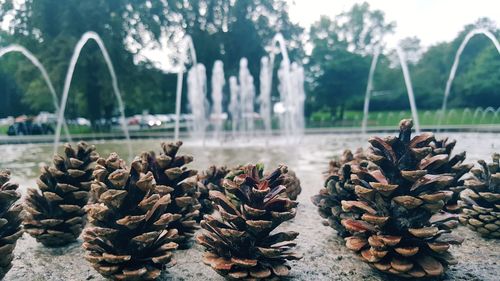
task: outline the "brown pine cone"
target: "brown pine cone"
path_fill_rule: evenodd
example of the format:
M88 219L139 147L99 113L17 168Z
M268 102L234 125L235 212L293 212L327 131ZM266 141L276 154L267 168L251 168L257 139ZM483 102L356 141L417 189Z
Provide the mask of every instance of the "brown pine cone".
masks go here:
M17 190L19 185L10 182L10 171L0 170L0 247L0 251L2 254L0 257L0 279L2 279L12 266L12 261L14 257L13 253L17 240L22 236L23 232L21 225L22 219L22 206L19 202L21 195Z
M96 202L87 206L89 224L85 230L83 236L84 242L83 247L86 251L85 257L99 273L108 278L115 280L156 280L167 265L173 264L172 253L178 246L174 241L178 239L177 230L170 226L171 222L175 220L175 216L167 211L168 207L172 202L171 197L165 188L156 184L152 172L147 170L147 163L140 158L136 158L129 169L116 153L112 153L107 159L99 158L94 174L96 178L92 188L96 196Z
M201 205L198 200L200 193L198 189L197 171L189 168L186 165L193 161L193 157L186 155L178 155L178 151L183 142L179 141L174 143L161 143L162 151L158 156L152 152L143 154L142 157L146 166L146 170L152 173L156 182L157 186L165 190L165 194L169 193L171 197L172 203L168 205L166 211L174 215L177 219L168 226L178 230L179 237L176 241L181 248L187 248L191 243L191 239L198 228L196 221L200 214Z
M312 202L318 207L318 211L322 218L327 219L326 224L336 230L339 236L344 237L350 235L349 233L341 223L341 220L348 218L355 219L359 218L358 214L353 212L349 212L342 209L341 200L356 200L356 195L354 191L355 185L352 181L351 176L355 178L353 171L362 167L369 167L364 152L360 147L354 155L350 150L345 150L342 156L330 162L324 186L319 193L311 198Z
M52 247L65 245L76 240L80 234L85 224L85 214L83 207L87 204L94 166L94 163L98 157L94 146L89 145L81 141L74 149L67 143L64 148L64 155L54 155L52 167L43 166L41 170L41 174L37 181L38 189L29 189L25 201L24 207L27 212L24 222L25 231L46 246Z
M432 152L428 145L433 139L433 134L425 133L411 138L412 120L402 120L400 124L400 137L388 137L384 138L374 137L369 140L371 146L367 152L368 159L379 167L378 173L362 168L354 172L356 176L353 180L356 199L341 201L342 210L359 213L360 219L344 219L340 222L353 235L346 238L346 247L360 254L361 258L371 266L383 272L409 278L433 277L443 275L447 266L456 263L448 250L451 244L460 244L464 239L452 235L450 230L443 225L444 219L436 217L452 194L449 188L454 182L454 177L448 174L429 174L432 167L440 164L441 158L426 157Z
M216 166L210 166L208 169L198 174L198 189L200 193L199 201L201 205L200 214L199 219L201 220L204 214L212 214L214 210L213 204L209 197L209 190L215 190L223 192L222 181L229 171L225 166L218 167Z
M496 153L492 157L493 161L489 164L482 160L478 161L481 166L472 170L472 176L464 182L467 188L460 195L461 199L460 204L463 208L460 218L461 223L478 232L485 237L496 238L500 238L500 154Z
M294 239L298 236L298 232L282 232L269 234L283 222L295 218L297 202L291 200L285 196L279 196L286 191L286 186L280 185L283 180L283 175L287 171L285 166L280 167L268 176L263 178L262 168L252 165L240 168L238 175L233 177L226 177L223 184L227 194L217 191L210 191L210 197L215 203L218 211L213 215L207 215L201 223L204 232L197 236L197 242L207 249L203 257L203 262L211 267L222 276L235 279L255 280L277 278L288 275L290 268L285 261L302 258L291 250L295 245Z

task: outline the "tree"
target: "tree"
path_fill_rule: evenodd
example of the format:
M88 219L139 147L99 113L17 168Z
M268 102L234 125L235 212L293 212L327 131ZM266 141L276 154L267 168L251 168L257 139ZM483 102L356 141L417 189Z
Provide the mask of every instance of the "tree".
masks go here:
M385 23L383 12L377 10L372 12L367 3L353 5L353 9L339 15L333 20L327 17L321 17L319 21L312 25L309 34L313 48L308 66L309 74L309 80L313 81L311 86L313 95L309 97L308 103L311 111L322 109L331 111L334 115L338 115L338 119L343 119L343 113L347 104L361 100L366 86L371 57L376 48L381 48L383 36L391 32L394 27L394 23Z
M254 77L258 77L260 57L266 54L265 48L270 42L275 33L282 32L289 43L292 58L301 59L303 29L290 21L285 0L192 0L186 1L168 0L164 1L132 0L90 0L86 1L26 0L19 6L12 5L12 0L7 0L0 3L0 17L11 13L14 17L10 30L13 35L9 43L19 43L31 49L47 68L59 94L61 90L62 83L75 43L85 31L92 30L100 34L107 47L116 70L128 114L137 113L147 108L152 112L172 112L174 108L175 80L168 76L166 85L164 74L156 68L154 62L143 57L149 46L161 47L164 43L172 55L164 58L170 66L175 67L179 60L179 43L185 34L192 35L199 61L207 66L209 77L214 60L220 59L225 62L228 76L237 72L239 58L248 57L250 70ZM112 94L108 71L96 44L90 42L82 52L76 69L68 106L67 116L85 115L93 120L116 115L116 103ZM40 84L35 74L26 79L27 73L17 70L15 76L22 82L20 87L25 91L24 103L36 111L48 109L36 101L41 97L48 97L47 89L34 86Z

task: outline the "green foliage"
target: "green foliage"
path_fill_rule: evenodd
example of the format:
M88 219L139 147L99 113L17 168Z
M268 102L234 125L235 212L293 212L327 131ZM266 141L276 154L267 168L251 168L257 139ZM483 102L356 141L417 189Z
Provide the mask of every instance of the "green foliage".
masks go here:
M12 5L13 0L0 1L0 18L11 13L14 17L9 32L0 31L0 46L16 43L24 45L37 56L47 69L58 94L61 92L65 75L75 44L85 31L91 30L99 33L107 47L116 70L128 115L141 113L146 108L151 114L174 112L176 80L175 74L167 74L156 68L154 63L143 59L141 50L150 45L167 47L171 54L162 59L174 70L180 58L179 43L185 34L191 35L196 47L198 61L205 64L209 78L215 60L223 60L226 78L238 74L239 60L245 56L249 62L249 68L259 89L260 58L267 54L273 36L278 32L283 32L292 60L306 62L307 90L306 113L310 120L320 121L349 119L348 112L362 110L369 68L374 52L380 47L381 52L374 79L370 111L401 111L410 108L400 65L394 52L385 47L383 39L395 29L395 23L386 21L383 12L371 9L367 3L356 4L349 10L333 18L322 17L309 29L309 42L313 48L309 57L304 56L305 33L301 27L290 21L286 0L173 0L157 1L135 0L25 0L22 5ZM399 44L407 55L417 105L420 110L440 109L446 84L456 51L469 31L477 27L487 28L500 38L499 27L488 19L480 19L475 23L466 25L453 41L439 43L426 49L422 48L418 37L404 38ZM479 34L472 39L463 52L448 104L456 108L500 107L500 56L487 38ZM108 70L96 44L91 41L83 50L76 69L66 113L68 119L80 116L95 120L118 115ZM51 96L39 72L20 55L10 54L0 60L0 117L11 115L34 114L40 111L54 111ZM277 95L277 77L273 75L273 96ZM281 57L277 57L275 68L279 65ZM208 78L208 93L211 86Z
M157 1L121 0L67 0L63 1L49 0L25 0L21 6L13 6L11 1L0 1L0 18L9 12L15 16L11 28L12 36L0 41L1 47L10 43L21 44L33 52L45 66L54 84L57 93L61 93L65 75L74 46L85 31L95 31L101 36L109 52L119 80L119 87L124 97L127 115L141 113L143 109L148 109L150 113L170 113L174 111L176 82L175 75L165 74L148 61L142 61L139 51L147 46L158 45L165 39L173 55L165 58L173 67L179 60L179 41L186 33L192 36L196 48L198 60L207 66L207 74L210 78L213 62L218 59L223 60L227 77L238 73L238 62L241 57L247 57L250 63L249 68L254 77L258 77L261 56L266 54L265 48L277 32L282 32L289 43L290 56L295 60L303 56L303 29L289 20L286 1L282 0L191 0L182 2L177 0ZM93 121L117 115L116 101L112 91L108 69L96 44L91 41L83 50L76 68L65 117L84 116ZM22 100L23 106L12 102L10 114L16 115L28 107L30 114L43 110L54 111L48 91L35 68L17 58L18 67L11 68L12 73L7 74L16 77L17 92L9 88L9 96L16 100ZM0 116L9 115L3 109ZM9 79L0 73L2 79Z

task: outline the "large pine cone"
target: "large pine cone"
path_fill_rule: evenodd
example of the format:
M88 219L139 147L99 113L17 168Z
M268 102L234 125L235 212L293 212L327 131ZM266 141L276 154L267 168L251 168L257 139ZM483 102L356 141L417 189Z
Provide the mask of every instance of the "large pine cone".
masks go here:
M199 200L201 205L200 214L199 218L201 219L204 214L212 214L214 210L213 204L209 197L209 190L215 190L223 192L222 181L229 171L225 166L218 167L216 166L210 166L208 169L198 174L198 189L200 193Z
M301 257L291 250L295 245L294 239L298 236L298 232L282 232L269 234L283 222L295 218L297 202L279 194L286 192L286 187L282 185L284 175L287 171L286 167L282 166L266 177L262 178L262 170L258 167L249 165L241 168L239 175L232 177L226 177L223 183L226 194L218 191L210 191L210 198L215 202L218 212L213 215L206 215L201 225L206 231L197 236L197 242L205 247L206 251L203 257L203 262L211 267L221 275L231 278L251 280L269 278L277 278L288 275L290 267L286 264L286 260L295 260Z
M161 143L163 152L156 156L153 152L143 154L144 160L147 164L146 170L152 172L157 185L161 187L171 195L172 203L168 205L167 212L175 215L177 219L168 226L178 230L178 240L176 240L180 247L185 248L189 246L194 233L198 228L195 221L199 217L201 205L198 200L200 193L197 186L197 171L189 168L185 165L193 161L193 157L185 155L177 155L178 150L182 145L182 141L172 143Z
M178 245L173 241L178 238L177 231L168 225L176 218L166 210L171 203L171 197L165 187L156 185L152 172L147 170L148 165L145 158L136 158L129 169L115 152L106 159L100 158L94 174L96 179L92 185L92 189L96 196L96 203L87 205L89 225L85 230L83 236L84 241L83 248L87 251L85 257L99 273L108 278L116 280L154 280L158 278L167 264L172 263L172 251L176 249Z
M466 157L466 153L465 151L452 156L453 150L456 144L456 140L451 140L446 137L442 139L437 139L430 143L430 147L432 148L432 157L435 158L440 159L440 165L434 164L427 172L434 174L448 174L454 178L454 182L450 185L450 189L453 193L452 198L446 202L445 210L450 213L460 213L460 208L457 202L461 191L465 189L463 177L466 173L468 173L473 166L473 164L465 164L463 163Z
M83 209L88 201L94 163L98 157L94 147L81 141L74 150L69 144L65 144L63 156L55 155L53 159L53 166L49 167L45 166L41 168L41 174L37 181L39 189L28 189L24 207L27 212L24 222L24 230L46 246L63 246L76 240L80 234L85 224L85 213Z
M443 274L447 266L456 262L448 251L450 244L460 244L464 239L453 236L443 224L442 218L439 214L448 199L453 195L448 189L454 183L454 177L448 174L430 174L429 170L440 163L439 158L428 157L431 151L428 147L434 136L427 132L411 139L412 120L401 120L399 137L384 138L374 137L369 140L371 146L367 153L369 160L374 162L379 168L373 171L360 167L352 181L355 185L356 200L341 201L342 208L347 211L359 213L361 219L344 219L340 222L353 236L346 238L346 247L359 253L362 259L371 266L381 271L403 277L413 278L439 276Z
M2 279L12 266L12 261L14 257L13 253L17 240L22 236L23 232L21 225L22 219L22 205L18 203L21 196L19 192L17 192L18 185L10 182L10 172L8 171L0 170L0 245L0 249L2 254L0 257L0 279Z
M347 237L349 233L341 223L342 219L359 217L357 213L349 212L342 209L341 200L356 200L356 195L354 191L355 185L351 180L352 170L357 169L359 165L367 167L368 163L362 149L358 149L354 155L350 150L345 150L342 156L330 161L324 186L319 193L311 198L312 202L318 207L318 211L322 218L327 219L326 224L334 228L341 237Z
M463 208L460 218L461 223L466 225L473 230L477 231L485 237L500 238L500 154L497 153L492 156L493 162L488 164L482 160L479 161L480 167L472 169L472 177L465 182L467 189L460 194L461 199L460 204Z

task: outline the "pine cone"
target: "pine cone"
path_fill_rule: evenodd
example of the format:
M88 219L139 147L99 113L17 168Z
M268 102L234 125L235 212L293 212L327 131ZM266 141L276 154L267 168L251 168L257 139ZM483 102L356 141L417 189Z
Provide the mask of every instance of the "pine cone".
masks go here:
M488 164L482 160L478 161L481 167L471 169L472 175L465 183L467 189L460 194L461 199L460 204L463 208L460 218L460 222L472 229L479 232L483 237L500 238L500 154L496 153L492 155L493 162Z
M168 226L177 229L179 237L176 241L181 248L187 248L190 244L190 238L194 236L194 232L198 229L196 221L200 214L201 205L198 200L200 193L197 187L197 171L190 169L185 165L193 161L193 157L185 155L177 155L178 150L182 145L182 141L172 143L161 143L163 152L157 156L152 152L143 154L146 159L147 166L146 170L151 171L153 175L157 185L162 187L165 191L171 195L172 203L168 205L167 212L179 217Z
M452 156L453 150L456 144L456 140L449 140L447 137L442 139L431 142L430 145L432 149L432 155L427 156L441 159L434 165L428 169L427 169L429 173L438 174L448 174L454 178L453 182L450 186L450 190L453 191L453 196L446 204L444 209L448 212L456 214L460 212L460 208L457 202L458 201L460 192L465 189L463 177L466 173L468 173L473 166L473 164L463 164L466 157L466 153L465 151Z
M17 192L18 185L10 182L10 171L0 170L0 205L1 209L0 224L0 247L2 255L0 257L0 280L2 279L12 266L12 261L14 257L13 253L17 240L22 236L23 232L21 225L22 219L22 205L18 203L21 196L19 192Z
M87 205L89 225L85 230L83 236L84 241L83 248L87 251L85 257L99 273L108 278L115 280L157 280L166 264L172 263L172 251L176 249L178 245L173 241L178 238L177 231L169 225L176 217L167 211L168 207L171 203L171 197L166 186L156 185L152 172L148 170L147 158L136 157L132 163L130 170L116 153L112 153L107 159L99 158L94 174L96 179L92 186L97 199L96 203Z
M218 211L215 215L206 215L200 226L206 231L197 236L197 242L206 248L203 258L203 262L211 267L221 275L235 279L253 280L267 278L277 278L288 275L290 268L285 261L302 258L291 250L296 245L293 241L299 234L292 231L269 234L283 222L295 218L297 202L293 201L286 197L280 196L287 188L281 184L287 171L285 166L280 167L268 176L263 178L262 168L252 165L241 168L239 175L232 177L227 177L223 182L226 194L219 191L210 191L210 197L214 202Z
M85 214L83 207L87 204L92 178L93 164L98 157L94 147L80 141L74 150L68 143L64 148L64 156L54 155L52 167L43 166L41 170L41 174L37 181L39 189L28 189L24 207L27 212L24 222L25 231L45 245L50 247L66 245L76 240L80 234L85 223Z
M201 220L204 214L212 214L214 210L213 204L209 197L209 190L215 190L224 192L222 186L222 181L229 171L225 166L218 167L216 166L210 166L207 170L202 172L198 174L198 189L200 193L199 201L201 205L200 214L199 219Z
M401 120L399 137L382 138L374 137L369 140L371 146L367 153L369 160L375 163L380 169L371 171L361 167L352 178L355 185L356 200L341 201L342 208L346 211L359 213L361 219L344 219L340 222L353 236L346 238L346 247L359 253L362 259L371 266L381 271L403 277L416 278L438 276L443 274L447 266L456 262L448 251L450 244L460 244L464 239L452 235L450 230L443 226L441 218L437 219L433 216L441 211L446 201L453 195L448 189L455 179L448 174L431 174L427 170L440 163L438 158L426 158L432 152L428 146L434 136L428 132L411 138L412 120Z
M354 185L351 179L352 171L360 165L367 167L368 163L362 149L358 149L355 156L350 150L345 150L342 156L337 159L330 161L329 168L325 182L324 188L321 189L319 193L311 198L312 202L318 207L318 211L321 216L327 220L326 224L330 226L336 230L339 236L346 237L349 233L340 222L344 219L348 218L355 219L359 218L358 213L348 212L342 209L341 204L341 200L356 200L356 195L354 192Z
M286 186L286 189L285 194L292 200L296 200L298 196L301 192L302 191L300 179L296 176L295 172L291 170L288 170L288 172L284 174L284 177L282 185Z

